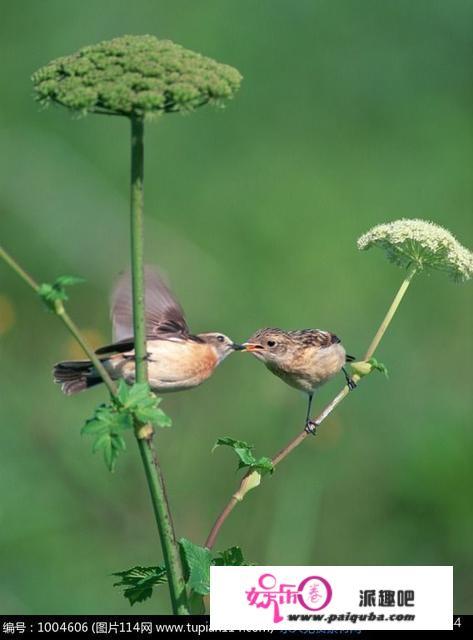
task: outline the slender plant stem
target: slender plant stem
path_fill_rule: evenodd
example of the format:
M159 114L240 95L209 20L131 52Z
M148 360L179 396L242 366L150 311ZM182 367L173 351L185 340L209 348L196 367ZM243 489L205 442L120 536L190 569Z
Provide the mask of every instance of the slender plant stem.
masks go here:
M131 117L131 124L131 256L132 292L136 378L136 382L147 382L146 337L144 287L144 235L143 212L144 195L143 191L144 171L144 145L143 140L144 126L143 119L138 117Z
M136 381L140 383L148 383L147 364L145 310L143 203L144 155L143 135L144 127L143 118L132 116L131 121L131 262ZM137 424L135 431L149 489L161 543L167 574L172 607L175 614L189 615L186 588L178 545L176 541L170 510L167 500L164 482L157 455L152 442L152 432L145 437L140 436L142 425Z
M116 397L117 393L115 384L111 378L100 360L89 346L85 340L74 322L64 308L62 304L58 304L55 313L60 317L70 332L82 348L89 358L105 384L112 397Z
M403 281L365 354L364 361L369 360L373 355L392 320L416 272L416 268L412 267ZM247 478L254 472L250 469L242 479L239 488L232 496L229 501L220 514L214 524L205 544L208 549L212 548L222 526L234 508L244 497L248 490L245 486ZM309 434L304 430L295 437L272 458L272 463L274 467L276 466L304 441ZM324 421L349 393L349 389L346 385L322 411L313 422L318 426ZM362 377L355 373L352 378L355 383L359 382Z
M373 355L379 344L384 334L392 320L417 270L417 267L412 267L403 281L395 297L373 339L369 346L365 355L365 360L369 360Z
M20 277L38 294L39 286L37 282L7 253L4 248L0 246L0 256Z
M218 517L213 526L209 534L204 546L209 549L213 548L215 541L222 526L225 521L239 501L233 494L231 498Z
M72 335L80 345L92 363L106 385L111 395L116 397L116 386L94 351L86 341L78 328L64 308L62 301L56 301L54 308L54 312L62 321ZM39 284L0 246L0 257L39 295Z

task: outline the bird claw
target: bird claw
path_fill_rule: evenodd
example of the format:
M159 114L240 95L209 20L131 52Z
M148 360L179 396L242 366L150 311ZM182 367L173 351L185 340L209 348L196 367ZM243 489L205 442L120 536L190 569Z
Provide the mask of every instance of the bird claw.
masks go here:
M318 424L314 421L310 419L306 421L305 429L306 433L310 434L314 436L317 435L317 430Z
M350 377L348 373L344 367L342 367L342 371L345 377L346 383L350 391L354 390L357 386L356 382Z
M347 385L350 391L354 390L357 386L356 382L351 378L349 376L346 381L347 383Z

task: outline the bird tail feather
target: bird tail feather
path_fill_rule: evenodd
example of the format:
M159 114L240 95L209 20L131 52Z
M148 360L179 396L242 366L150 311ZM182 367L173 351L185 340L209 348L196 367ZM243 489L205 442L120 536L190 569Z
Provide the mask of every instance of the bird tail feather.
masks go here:
M66 361L55 364L53 371L54 382L61 385L61 390L67 395L71 395L75 394L101 383L102 381L90 361L85 360L79 361Z

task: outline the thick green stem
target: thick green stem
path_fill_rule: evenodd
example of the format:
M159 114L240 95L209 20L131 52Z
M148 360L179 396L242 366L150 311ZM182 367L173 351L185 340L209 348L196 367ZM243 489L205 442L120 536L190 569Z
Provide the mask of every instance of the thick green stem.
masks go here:
M186 590L178 546L174 535L173 526L162 483L162 477L158 469L158 463L151 439L138 439L138 443L150 492L152 503L160 537L164 560L167 572L171 600L174 614L189 615Z
M141 382L148 382L147 372L146 345L145 303L143 208L143 176L144 160L143 137L144 125L142 117L131 117L131 261L136 381ZM162 475L157 455L152 442L152 434L142 438L142 425L136 424L136 433L159 533L167 574L172 605L174 614L189 615L186 588L178 545L176 540Z
M369 360L373 355L392 320L407 290L412 279L416 272L416 268L412 267L408 274L402 283L397 293L366 352L364 360ZM234 508L244 497L249 489L245 485L250 475L256 473L250 469L241 480L240 487L232 496L230 500L220 514L214 524L205 544L206 548L212 548L222 526ZM272 458L273 467L277 465L305 440L309 433L305 429L295 437ZM350 389L346 385L337 395L323 410L313 421L316 426L320 425L342 401L349 393ZM351 378L356 384L362 378L356 374ZM258 485L258 482L249 488Z
M132 117L131 122L131 256L132 291L136 374L136 382L147 382L146 337L144 287L144 234L143 213L144 147L143 142L144 124L142 118Z
M54 305L54 312L62 321L72 335L80 345L95 367L112 396L116 397L116 390L115 385L111 378L94 351L86 341L75 324L66 311L62 302L58 300ZM0 257L29 285L38 295L39 291L39 284L0 246Z

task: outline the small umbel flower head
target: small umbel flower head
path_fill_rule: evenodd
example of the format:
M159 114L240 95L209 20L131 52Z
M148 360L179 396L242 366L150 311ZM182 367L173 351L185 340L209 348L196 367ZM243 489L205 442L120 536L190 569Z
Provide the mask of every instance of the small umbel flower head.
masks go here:
M44 104L58 103L80 114L95 113L130 116L146 116L154 113L189 112L200 106L210 103L220 104L224 99L231 98L237 90L242 78L237 70L179 46L168 40L160 40L150 35L127 35L80 49L77 53L56 59L39 69L32 78L38 100Z
M460 244L449 231L436 224L419 219L400 219L389 223L381 224L374 227L358 239L357 245L360 250L365 250L375 246L385 250L389 259L394 263L403 267L414 267L419 271L426 269L445 271L454 281L459 282L469 280L473 274L473 253Z

